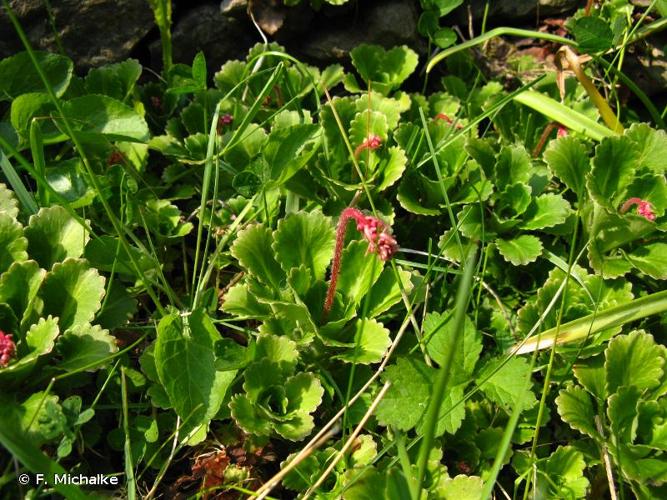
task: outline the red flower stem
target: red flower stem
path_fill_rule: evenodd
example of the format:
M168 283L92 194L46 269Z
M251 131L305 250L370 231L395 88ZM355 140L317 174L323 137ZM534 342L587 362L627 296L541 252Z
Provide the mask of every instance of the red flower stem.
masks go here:
M323 314L323 320L325 320L333 305L337 284L338 276L340 272L342 257L342 253L345 239L347 224L350 219L358 220L364 215L357 209L350 207L344 209L340 216L337 228L335 249L331 271L331 277L324 305Z
M632 197L627 200L622 206L619 211L622 214L626 213L633 205L639 205L643 200L637 197Z
M558 125L556 122L550 122L544 129L537 144L534 149L532 153L533 158L537 158L544 148L546 142L549 136L552 132Z

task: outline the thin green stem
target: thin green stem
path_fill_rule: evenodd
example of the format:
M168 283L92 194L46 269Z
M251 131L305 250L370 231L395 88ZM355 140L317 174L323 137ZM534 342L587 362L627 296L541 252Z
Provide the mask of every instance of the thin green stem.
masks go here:
M480 45L495 37L502 36L511 36L523 38L538 39L550 41L563 45L567 45L577 47L577 43L573 40L548 33L538 32L538 31L506 27L498 27L470 40L447 49L441 52L431 59L427 66L427 73L431 71L436 64L455 53Z
M419 495L419 490L413 474L413 469L405 443L405 437L404 433L397 429L391 429L395 437L396 447L397 453L401 467L410 491L411 499L416 500Z
M417 482L418 491L417 500L421 498L421 492L426 473L427 464L435 436L435 431L440 409L452 371L452 366L456 349L449 349L438 372L430 403L425 418L425 429L419 452ZM454 311L452 345L459 345L461 338L468 303L470 299L470 291L475 268L477 250L475 247L469 254L463 267L463 274L458 284Z
M172 49L171 27L172 17L172 6L170 0L148 0L154 14L155 21L159 29L161 41L163 68L163 74L167 76L173 64Z
M126 479L126 492L128 500L136 500L136 483L135 478L131 443L128 411L127 386L125 372L125 367L121 367L121 387L123 428L125 437L124 444L124 460Z
M546 399L549 392L555 358L556 344L554 341L550 354L546 373L544 379L542 393L539 404L537 416L530 454L531 461L535 459L535 455L541 427L546 409ZM570 252L568 262L568 269L564 279L564 287L558 312L556 328L556 339L557 339L565 308L568 290L568 285L575 260L575 253L577 241L578 225L580 218L580 209L577 214L576 221L570 245ZM524 496L526 499L530 486L530 475L528 475ZM536 351L533 355L533 362L537 355Z
M33 214L37 213L38 209L37 203L31 193L28 191L23 182L4 152L0 150L0 168L14 191L22 206L29 214Z
M46 179L46 166L44 154L44 148L40 123L37 119L31 120L29 133L30 141L30 147L35 168L39 176ZM44 188L43 184L38 184L37 188L39 203L42 206L49 206L49 192Z

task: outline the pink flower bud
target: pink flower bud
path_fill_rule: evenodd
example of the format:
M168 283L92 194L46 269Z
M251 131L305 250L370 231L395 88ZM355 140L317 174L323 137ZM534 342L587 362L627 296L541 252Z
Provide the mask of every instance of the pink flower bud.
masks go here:
M568 129L564 126L559 124L557 132L557 138L565 137L569 135Z
M110 166L114 165L121 164L125 161L125 156L120 151L116 150L115 150L111 152L107 159L107 165Z
M378 136L371 134L357 147L354 153L355 158L358 158L359 154L363 151L368 149L373 150L377 150L382 144L382 139Z
M632 206L637 205L637 214L641 216L650 221L654 221L656 217L655 213L653 212L651 203L640 198L636 197L632 197L625 202L620 209L620 213L623 214L627 212Z
M11 358L15 357L16 347L11 334L6 334L2 331L0 331L0 367L5 367L10 363Z
M218 134L221 134L224 127L231 124L233 121L233 116L230 114L224 114L218 118L218 121L216 129Z

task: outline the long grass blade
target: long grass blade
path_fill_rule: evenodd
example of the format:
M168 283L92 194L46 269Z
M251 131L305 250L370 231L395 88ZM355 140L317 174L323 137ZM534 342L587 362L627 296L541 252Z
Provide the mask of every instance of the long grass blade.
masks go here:
M125 372L125 368L121 367L121 384L122 406L122 414L123 428L125 436L124 445L124 466L126 478L126 492L128 500L136 500L136 483L135 478L131 444L129 419L128 414L127 386Z
M551 34L537 31L507 27L498 27L468 41L461 43L442 51L433 57L429 62L426 69L427 73L431 71L437 64L446 58L456 53L482 44L493 38L500 36L513 36L523 38L547 40L562 45L578 46L574 40Z
M425 430L419 452L418 461L417 487L418 491L417 500L420 499L422 487L425 478L427 465L434 439L435 431L441 405L451 375L455 349L449 349L437 376L431 400L425 417ZM453 336L451 345L458 346L461 338L467 306L469 300L476 260L477 251L475 247L470 253L463 268L463 275L459 282L456 296L453 323Z
M44 147L40 122L36 119L33 119L30 124L30 129L29 133L30 141L30 148L36 172L42 179L46 180L46 165L44 153ZM39 201L41 206L48 206L49 202L49 193L42 183L38 183L37 186Z
M33 214L37 213L38 209L37 203L31 193L28 191L20 177L7 157L1 149L0 152L0 167L4 175L11 186L23 208L29 213Z
M519 94L514 97L515 101L528 107L544 115L551 120L557 122L574 131L590 138L594 140L599 141L606 137L615 135L614 131L557 101L547 96L536 91L529 90Z
M650 316L667 312L667 290L665 290L633 300L618 306L607 309L596 314L592 314L550 329L542 333L529 338L511 347L509 351L515 354L524 354L553 347L554 343L560 345L582 340L588 336L607 329L619 326Z

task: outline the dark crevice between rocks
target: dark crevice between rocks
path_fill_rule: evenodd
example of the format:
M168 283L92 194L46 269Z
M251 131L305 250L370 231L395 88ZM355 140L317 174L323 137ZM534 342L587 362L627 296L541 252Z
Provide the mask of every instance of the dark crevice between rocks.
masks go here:
M416 30L421 9L419 0L351 0L343 6L324 5L319 11L313 11L308 0L295 7L285 7L280 0L173 0L172 42L174 62L190 64L198 51L204 52L211 77L229 59L245 59L249 48L263 40L246 13L249 7L268 38L285 46L288 52L306 63L322 67L336 62L350 70L349 51L360 43L376 43L388 48L397 45L408 45L420 54L420 71L427 58L427 42ZM50 0L57 30L66 54L74 60L79 74L85 73L89 68L134 57L147 68L159 73L162 65L160 35L146 0ZM518 0L490 3L487 30L497 26L512 26L537 29L547 17L568 15L581 5L575 0ZM663 52L664 42L659 35L650 48L637 47L628 52L624 68L629 76L650 95L660 95L664 90L667 79L667 60ZM44 0L10 0L11 5L36 49L57 51L56 37L50 24ZM479 30L486 0L469 0L441 21L440 25L457 26L468 37L468 17L470 12L475 29ZM23 49L6 15L0 8L0 59L14 54ZM418 90L423 75L415 74L413 88ZM515 46L519 40L509 38L499 42ZM438 82L443 64L429 81Z

